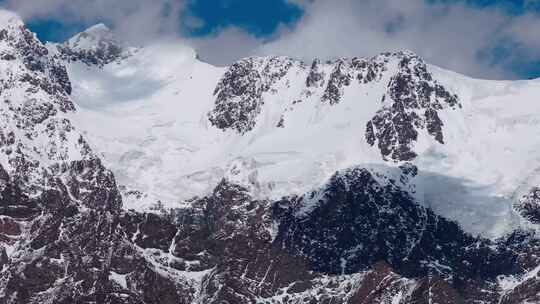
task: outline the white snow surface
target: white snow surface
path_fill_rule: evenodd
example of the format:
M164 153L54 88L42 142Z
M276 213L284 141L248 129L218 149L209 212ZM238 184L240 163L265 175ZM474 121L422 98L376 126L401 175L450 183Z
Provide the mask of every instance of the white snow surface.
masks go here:
M224 176L246 185L256 197L275 199L285 195L300 194L320 186L336 171L353 166L364 166L380 172L394 172L398 163L384 161L377 148L366 144L365 125L379 108L388 79L384 78L379 82L346 87L341 102L335 106L319 102L320 96L310 96L290 110L290 102L305 86L305 77L294 66L276 86L277 93L269 92L264 95L265 102L254 129L243 135L214 128L206 117L214 103L213 91L226 69L207 64L198 60L193 50L176 41L154 43L141 49L129 57L100 68L72 62L67 67L74 88L72 96L78 107L72 120L113 171L119 183L128 189L141 191L146 195L141 199L124 196L124 208L148 211L158 200L168 207L183 207L191 197L206 195ZM420 155L412 162L419 167L420 174L412 180L412 194L423 204L432 208L437 213L457 221L469 232L490 237L498 237L520 225L527 225L512 209L512 203L533 186L540 184L540 80L518 81L499 81L477 80L429 65L429 70L442 85L460 97L461 109L441 111L445 144L440 144L428 136L420 135L414 150ZM285 119L285 128L275 127L283 114ZM385 73L387 78L393 74L391 70Z
M127 289L128 289L126 277L127 275L124 274L124 275L111 271L109 273L109 279L114 281L119 284L122 288Z

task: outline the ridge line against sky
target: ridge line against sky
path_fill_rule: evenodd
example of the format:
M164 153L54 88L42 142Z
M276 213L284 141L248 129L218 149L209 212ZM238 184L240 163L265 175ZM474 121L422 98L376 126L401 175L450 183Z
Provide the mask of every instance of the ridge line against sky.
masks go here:
M95 23L102 22L112 27L122 37L133 43L142 44L154 39L178 39L193 46L204 60L217 65L226 65L242 57L253 55L286 55L302 59L371 56L384 51L409 49L436 65L478 78L501 79L520 79L540 77L540 0L287 0L59 0L0 0L0 6L16 12L24 18L28 25L43 40L61 41Z

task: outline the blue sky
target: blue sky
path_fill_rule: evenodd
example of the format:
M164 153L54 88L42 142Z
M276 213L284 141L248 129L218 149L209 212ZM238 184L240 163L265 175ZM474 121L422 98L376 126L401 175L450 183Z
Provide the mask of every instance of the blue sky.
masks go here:
M259 0L255 1L243 0L198 0L188 4L185 14L195 17L203 21L204 25L189 32L193 35L207 35L220 28L226 27L231 25L240 27L257 36L265 36L272 35L276 30L280 23L288 24L292 24L302 16L302 9L296 5L280 0Z
M488 78L527 78L540 77L540 43L528 28L534 26L540 11L540 0L341 0L335 1L319 0L117 0L113 2L102 0L44 0L42 8L32 0L0 0L0 4L5 3L7 7L21 13L29 26L43 41L62 41L99 21L125 30L133 27L133 33L125 33L136 35L149 27L154 27L152 34L166 30L192 42L209 61L224 64L243 56L254 54L275 54L307 58L314 57L364 56L397 48L408 48L418 53L432 63L477 77ZM175 11L179 18L162 18L167 20L154 20ZM118 20L127 20L123 23L112 24ZM227 56L221 56L225 47ZM146 12L156 9L157 13Z
M189 2L183 15L187 17L194 17L202 22L200 27L194 27L187 22L181 22L178 28L191 35L198 36L208 35L215 31L228 26L238 26L257 36L271 36L281 23L292 25L301 17L303 12L301 7L285 0L197 0ZM41 19L29 21L29 27L38 34L41 39L48 41L61 41L93 24L70 22L63 22L57 19ZM520 0L429 0L433 2L454 3L465 3L471 6L482 8L498 7L511 14L522 14L532 11L540 11L540 1Z
M302 16L302 9L298 6L283 0L197 0L188 2L182 15L184 17L178 26L180 31L191 36L202 36L209 35L222 28L229 26L239 27L256 36L261 37L271 36L277 29L280 24L292 25ZM66 22L53 18L40 18L35 20L29 20L28 25L43 41L62 41L79 32L85 28L92 25L87 22ZM194 25L192 20L197 20Z

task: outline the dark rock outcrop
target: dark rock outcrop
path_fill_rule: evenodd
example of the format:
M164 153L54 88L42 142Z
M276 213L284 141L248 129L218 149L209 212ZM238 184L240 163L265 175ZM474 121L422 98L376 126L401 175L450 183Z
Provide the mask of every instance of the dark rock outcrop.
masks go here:
M490 241L473 237L462 231L457 224L434 214L431 210L417 205L409 194L401 190L390 183L386 185L379 183L367 169L354 168L334 175L325 187L310 194L276 203L274 211L276 217L280 219L280 226L276 241L295 255L305 257L316 271L333 274L354 273L367 269L379 261L383 260L389 263L396 272L411 277L425 276L432 272L437 273L444 277L452 277L452 282L457 286L470 279L493 279L498 275L519 272L519 267L514 263L517 258L513 252L503 247L493 250Z
M522 216L530 221L535 224L540 224L540 188L534 187L525 195L514 205L514 209L518 211Z
M269 91L273 85L285 76L293 63L291 59L280 57L261 58L251 57L235 63L228 69L218 84L214 92L216 98L214 110L208 114L209 119L212 124L221 129L232 129L241 134L245 133L253 129L256 123L256 119L264 103L263 94Z
M427 70L426 64L417 56L409 54L401 57L398 67L398 72L390 79L387 92L382 98L383 106L367 124L366 129L366 140L371 145L377 145L381 152L383 158L398 161L407 161L415 158L414 145L418 138L420 130L427 129L428 133L439 143L444 144L443 129L443 124L439 116L438 111L448 108L459 107L458 97L452 94L439 84Z

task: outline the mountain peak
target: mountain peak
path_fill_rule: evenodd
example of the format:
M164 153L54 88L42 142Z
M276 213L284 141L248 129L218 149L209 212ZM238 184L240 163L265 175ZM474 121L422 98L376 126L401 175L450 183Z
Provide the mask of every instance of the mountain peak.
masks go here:
M90 66L93 65L102 66L121 58L124 52L124 49L119 41L115 38L111 29L106 25L102 23L99 23L74 36L64 43L58 46L58 49L64 58L70 61L80 61Z
M109 27L102 23L99 23L77 34L64 43L66 45L73 49L95 49L99 47L104 44L118 44L114 38L114 35Z
M111 30L108 26L103 23L98 23L86 29L84 32L89 33L96 33L111 32Z

